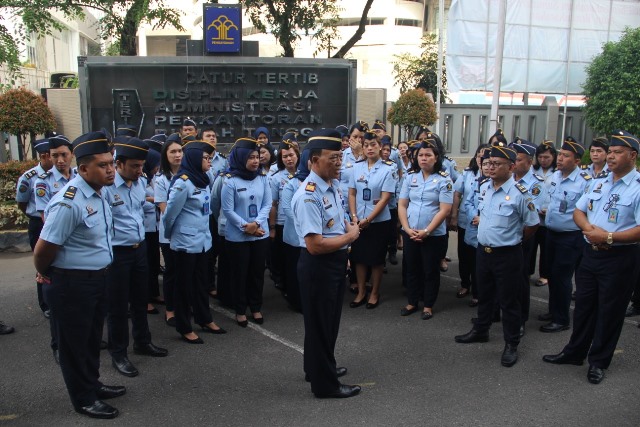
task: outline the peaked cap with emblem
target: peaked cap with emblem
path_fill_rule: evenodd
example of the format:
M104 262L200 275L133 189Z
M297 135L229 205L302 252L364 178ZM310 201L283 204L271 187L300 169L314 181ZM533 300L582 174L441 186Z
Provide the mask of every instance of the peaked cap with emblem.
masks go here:
M193 139L183 145L183 150L198 149L199 149L209 154L211 154L215 151L215 147L212 145L204 141L200 140Z
M518 137L508 146L514 149L517 153L521 153L525 154L529 156L534 156L536 151L536 147L529 143L529 142Z
M283 135L281 145L282 143L281 148L283 148L287 149L292 147L298 145L297 136L295 132L288 132Z
M45 154L49 152L50 147L48 138L37 140L33 143L33 148L40 154Z
M146 160L149 147L146 143L138 138L134 137L116 136L113 141L117 157L123 157L136 160Z
M386 131L386 125L381 120L377 119L376 119L372 127L372 130L375 130L380 129Z
M115 135L118 136L133 137L137 137L138 135L138 129L134 125L126 124L119 124L116 126L116 130Z
M71 142L66 136L62 135L56 135L49 138L48 139L49 143L49 147L50 149L57 148L64 146L66 146L70 148L68 149L72 149L72 144Z
M312 149L324 149L334 151L341 151L341 141L342 141L340 133L334 129L320 129L310 132L308 139L307 148L311 150Z
M254 150L258 150L258 143L255 139L247 137L243 137L236 140L232 148L232 149L236 147L239 148L244 148Z
M188 117L183 120L182 126L192 126L197 129L197 125L195 121L189 117Z
M561 149L564 150L570 151L574 153L581 158L585 151L584 145L579 141L575 139L571 136L567 136L564 141Z
M508 147L501 142L497 143L503 145L496 145L491 148L491 157L497 157L504 158L511 161L515 163L517 155L516 151L512 148Z
M112 148L110 139L104 131L99 131L97 132L90 132L80 136L73 141L73 152L77 160L78 159L88 155L92 155L110 153Z
M343 124L344 125L340 125L335 128L341 135L343 137L348 136L349 134L349 130L347 126Z
M610 146L621 146L628 147L638 152L640 151L640 143L639 138L635 136L626 131L622 130L614 130L610 138Z

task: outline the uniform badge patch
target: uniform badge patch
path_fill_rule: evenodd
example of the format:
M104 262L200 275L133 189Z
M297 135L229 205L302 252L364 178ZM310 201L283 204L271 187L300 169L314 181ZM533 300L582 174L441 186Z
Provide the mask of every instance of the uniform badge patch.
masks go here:
M86 208L86 209L88 213L88 215L92 215L93 214L96 212L91 205L87 205Z
M447 191L451 191L452 189L452 184L449 182L446 187Z
M305 188L305 191L314 192L316 188L316 184L313 182L308 182Z
M327 222L327 228L332 228L335 223L334 219L333 218L331 219Z
M22 181L19 186L18 191L21 193L26 193L29 187L28 182L24 181Z
M530 201L527 205L527 208L531 211L535 211L535 205L531 202Z
M43 188L39 187L41 188L36 188L36 195L40 197L44 197L46 193L44 188Z
M537 196L541 193L541 189L539 185L537 184L535 185L534 185L531 191L531 193L533 196Z

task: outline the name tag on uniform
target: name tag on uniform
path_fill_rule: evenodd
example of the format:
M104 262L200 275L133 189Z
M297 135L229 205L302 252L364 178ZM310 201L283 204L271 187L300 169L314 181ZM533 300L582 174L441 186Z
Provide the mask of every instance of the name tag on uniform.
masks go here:
M363 190L363 200L366 201L370 201L371 199L371 189L366 188L364 189Z
M112 204L113 208L114 207L124 204L124 201L120 200L121 201L118 201Z
M567 211L567 206L568 204L566 200L561 200L559 206L559 212L562 213L566 213Z
M608 222L611 223L617 223L618 216L619 212L617 208L610 208L608 214Z
M258 213L258 209L256 204L250 204L248 208L248 215L250 218L257 217Z
M209 215L210 213L210 206L209 202L205 202L204 204L203 202L203 214L205 215Z

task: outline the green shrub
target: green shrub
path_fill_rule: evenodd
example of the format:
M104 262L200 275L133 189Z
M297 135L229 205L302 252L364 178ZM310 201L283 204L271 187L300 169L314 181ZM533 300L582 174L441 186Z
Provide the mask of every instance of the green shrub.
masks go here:
M35 166L39 162L36 160L31 160L27 161L12 161L0 164L0 202L11 201L15 201L15 193L17 181L23 173Z

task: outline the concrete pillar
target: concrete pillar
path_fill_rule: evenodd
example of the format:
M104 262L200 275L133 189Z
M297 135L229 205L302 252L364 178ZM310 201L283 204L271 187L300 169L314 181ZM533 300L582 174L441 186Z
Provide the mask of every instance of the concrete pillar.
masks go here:
M558 134L558 128L559 106L557 101L555 97L551 96L546 96L543 101L542 105L546 107L547 109L545 132L545 139L549 139L553 140L557 147L558 143L555 139Z

